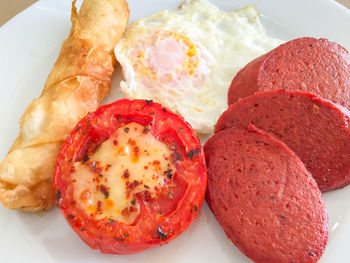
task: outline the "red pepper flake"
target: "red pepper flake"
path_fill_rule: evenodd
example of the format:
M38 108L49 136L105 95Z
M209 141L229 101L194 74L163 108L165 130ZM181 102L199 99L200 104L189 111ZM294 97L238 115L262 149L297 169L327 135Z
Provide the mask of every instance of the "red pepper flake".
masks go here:
M160 165L160 161L156 160L155 160L151 163L154 165Z
M113 140L113 144L116 145L118 145L118 141L117 140Z
M108 170L111 166L110 164L106 164L105 169L107 172Z
M123 209L121 213L122 215L126 217L130 215L129 208L127 207Z
M76 170L74 166L71 166L70 169L70 173L74 173Z
M133 146L137 145L136 144L136 141L130 138L129 139L127 143Z
M133 154L131 158L131 160L133 163L137 163L139 161L140 153L140 148L137 146L136 145L133 149Z
M151 199L151 193L149 191L145 191L143 192L144 194L144 200L146 201L150 201Z
M129 132L129 128L127 126L125 129L124 127L124 132L127 133Z
M126 179L128 179L130 175L129 171L130 170L126 169L123 174L123 177Z
M128 188L131 189L133 189L137 187L140 183L139 181L135 180L130 184L129 184Z
M97 204L96 212L100 212L101 210L102 202L100 201L98 201Z
M149 167L148 166L144 166L144 168L146 171Z
M90 163L89 167L92 172L96 174L99 174L101 171L102 170L99 166L99 162L93 161L94 162Z
M87 230L86 229L83 225L80 230L83 231Z
M134 201L133 199L131 202L132 205L135 205L136 203L135 199Z
M99 188L100 190L104 195L106 199L109 197L109 192L106 186L104 185L100 185Z
M78 132L81 128L81 126L78 126L75 131Z
M140 152L140 148L137 146L135 147L134 148L134 155L138 157Z

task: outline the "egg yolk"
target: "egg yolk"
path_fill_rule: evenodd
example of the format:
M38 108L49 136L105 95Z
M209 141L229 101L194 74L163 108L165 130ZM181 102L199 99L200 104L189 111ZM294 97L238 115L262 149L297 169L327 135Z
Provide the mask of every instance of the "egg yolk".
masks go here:
M200 53L198 48L191 39L184 35L174 32L163 31L156 33L145 39L132 50L131 59L135 71L143 78L148 79L142 83L147 86L151 86L155 84L175 84L181 82L185 79L201 79L201 70L198 70L200 63Z

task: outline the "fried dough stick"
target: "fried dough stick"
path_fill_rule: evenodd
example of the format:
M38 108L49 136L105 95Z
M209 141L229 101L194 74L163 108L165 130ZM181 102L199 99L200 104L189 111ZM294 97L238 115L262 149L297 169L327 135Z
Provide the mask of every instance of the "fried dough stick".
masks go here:
M125 0L85 0L78 14L73 0L71 17L72 27L68 39L64 41L58 58L47 80L43 91L40 97L32 101L22 116L20 122L20 132L8 154L0 165L0 199L5 207L30 212L50 209L54 203L55 195L53 188L53 173L56 157L62 143L78 121L88 112L96 109L104 96L109 93L114 62L113 51L115 45L122 36L127 24L129 16L128 6Z

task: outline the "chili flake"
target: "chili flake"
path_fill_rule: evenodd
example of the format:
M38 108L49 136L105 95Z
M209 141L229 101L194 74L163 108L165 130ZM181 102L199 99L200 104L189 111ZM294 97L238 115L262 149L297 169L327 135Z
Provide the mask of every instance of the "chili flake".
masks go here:
M129 171L127 170L129 169L126 169L123 174L123 177L126 179L128 179L130 175Z

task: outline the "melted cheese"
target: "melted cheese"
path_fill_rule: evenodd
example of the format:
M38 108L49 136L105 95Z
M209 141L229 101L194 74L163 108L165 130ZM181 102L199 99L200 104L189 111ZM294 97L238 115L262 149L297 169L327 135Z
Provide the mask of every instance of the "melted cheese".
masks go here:
M147 195L154 198L158 192L165 188L168 180L167 173L176 170L170 160L171 152L165 144L160 142L151 135L148 128L135 123L131 123L120 128L107 140L103 143L97 152L90 156L87 161L75 163L75 170L72 174L72 181L74 188L74 199L78 201L79 205L84 209L92 216L99 219L106 217L110 220L114 220L130 224L135 220L139 213L140 207L135 194L142 192L148 192Z

